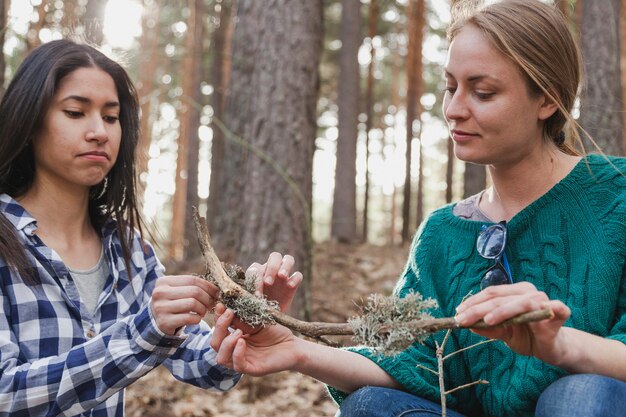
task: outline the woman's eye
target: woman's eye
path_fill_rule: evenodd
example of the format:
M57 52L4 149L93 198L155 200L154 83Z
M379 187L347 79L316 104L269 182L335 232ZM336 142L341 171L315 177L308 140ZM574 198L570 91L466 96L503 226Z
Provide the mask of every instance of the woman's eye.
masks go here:
M475 94L478 98L482 100L486 100L494 96L495 93L491 92L484 92L476 91Z
M78 118L82 116L84 114L80 111L70 110L64 110L64 113L71 118Z
M456 92L456 87L452 86L446 86L444 92L449 94L452 95Z
M106 120L104 121L110 124L116 123L119 119L119 116L114 116L108 115L110 116L104 116L104 118L102 119Z

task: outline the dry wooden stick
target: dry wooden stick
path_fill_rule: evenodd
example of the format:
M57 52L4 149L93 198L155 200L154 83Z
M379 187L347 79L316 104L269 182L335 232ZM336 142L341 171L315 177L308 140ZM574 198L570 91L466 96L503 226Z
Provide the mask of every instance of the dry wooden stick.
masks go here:
M230 298L245 297L256 298L254 296L232 280L226 273L210 242L210 237L204 219L199 216L197 209L193 207L192 212L202 253L205 260L207 271L214 279L221 292L221 297L226 299ZM408 322L407 326L417 330L423 330L430 333L445 329L473 328L480 329L502 327L554 318L554 314L551 309L545 309L522 314L493 326L488 325L481 320L469 326L460 326L453 317ZM272 308L268 308L268 312L276 322L294 331L306 336L318 339L322 336L341 335L354 335L354 331L348 323L308 322L299 320ZM392 329L384 326L378 333L387 335Z

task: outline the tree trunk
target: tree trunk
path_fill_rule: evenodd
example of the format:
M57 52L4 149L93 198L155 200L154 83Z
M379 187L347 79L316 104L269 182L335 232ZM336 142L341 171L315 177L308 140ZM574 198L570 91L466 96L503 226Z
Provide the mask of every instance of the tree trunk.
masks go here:
M407 6L408 36L409 40L408 43L407 62L406 66L407 72L406 137L406 163L405 174L404 197L402 215L403 224L402 227L402 242L410 241L411 231L411 177L412 155L412 143L413 139L416 135L414 128L415 120L419 123L420 105L421 54L423 33L422 35L423 25L420 27L420 19L423 19L424 4L422 0L410 0ZM417 128L421 131L421 126Z
M568 0L555 0L555 4L557 7L566 17L569 16L570 10L570 1Z
M149 152L152 140L152 124L154 123L153 106L157 103L154 97L155 77L155 71L139 71L138 95L140 100L141 112L141 133L137 149L137 158L138 192L142 197L146 187L146 176L148 172ZM149 2L144 1L144 10L142 18L142 34L140 42L142 52L139 56L140 68L158 68L159 57L158 48L159 33L158 28L158 24L160 16L160 7L156 0Z
M322 32L322 0L240 0L237 7L237 22L234 30L232 72L225 120L229 137L225 143L218 209L216 213L214 242L225 255L232 258L241 265L247 265L254 261L264 261L272 250L293 254L296 260L296 268L304 273L305 280L292 305L292 311L299 316L306 316L308 311L307 299L311 276L311 221L312 163L316 132L317 96L319 84L318 67L320 59Z
M84 18L85 36L88 41L96 45L101 45L103 40L103 27L105 10L108 0L88 0Z
M447 204L451 203L453 199L453 187L454 165L455 160L454 149L454 144L452 140L448 138L447 145L447 151L448 159L446 167L446 185L445 200Z
M422 137L422 124L421 115L423 108L420 101L424 91L422 55L423 35L425 27L425 4L424 0L416 0L414 7L413 14L410 18L414 19L413 26L415 40L416 58L416 63L415 74L417 78L416 102L417 112L414 119L418 121L418 132L417 137L420 144L419 151L418 183L417 196L416 225L420 225L424 216L423 189L424 191L424 157Z
M583 4L581 35L587 85L582 95L580 123L605 153L611 155L623 155L623 132L624 128L620 66L620 40L619 25L621 8L620 0L586 0Z
M42 0L40 4L36 8L36 13L39 19L35 22L31 21L29 25L29 28L25 37L26 48L24 52L24 56L41 44L41 40L39 38L39 33L46 25L47 7L51 0Z
M342 7L340 31L340 37L342 44L339 57L340 65L338 87L338 131L334 194L332 212L331 236L341 242L353 242L357 239L356 220L356 146L358 131L359 74L358 51L361 43L360 24L361 20L360 11L360 2L352 0L341 0Z
M394 118L393 132L390 143L393 147L394 153L397 146L396 139L396 132L398 128L397 117L397 112L400 107L399 87L400 75L399 77L401 64L399 55L396 50L392 50L391 55L391 103L394 109L395 109L393 114ZM396 241L397 230L398 208L397 200L396 196L397 192L397 188L394 181L391 197L390 206L390 222L389 241L390 245L394 245Z
M4 92L5 73L6 65L5 57L3 51L4 44L5 40L5 35L8 22L8 9L10 4L9 0L0 0L0 97L2 97Z
M190 28L193 27L194 33L186 49L191 55L191 66L190 77L185 77L184 81L189 78L188 82L183 82L183 93L187 100L186 114L188 130L186 134L188 138L187 158L188 162L188 172L186 192L186 200L184 242L184 250L185 258L192 259L200 256L200 249L198 245L190 206L198 207L200 202L198 191L199 149L200 142L198 133L199 131L203 97L201 91L202 74L204 74L204 47L205 29L204 20L205 10L203 0L191 0L189 4L191 9L190 20Z
M620 33L621 65L620 70L621 68L622 95L622 100L626 99L626 7L621 7L620 20ZM626 130L624 133L622 150L626 153ZM623 122L626 127L626 110L622 114L623 118Z
M370 62L368 66L367 83L365 98L366 128L366 143L365 150L366 150L364 207L363 210L363 229L362 233L364 242L368 242L369 194L370 185L369 176L369 141L370 131L373 125L373 105L374 73L375 57L376 51L373 40L377 33L377 29L379 9L378 0L370 0L368 30L368 36L370 40Z
M202 19L201 0L188 0L189 12L188 25L185 42L185 55L183 59L182 74L185 74L182 81L182 100L180 104L179 115L180 124L177 155L176 186L173 202L169 255L174 259L181 260L185 258L190 242L196 247L195 230L191 216L191 206L198 206L198 150L199 146L198 131L200 120L200 90L202 42Z
M469 197L478 193L486 188L486 181L487 175L485 166L466 162L465 164L464 183L464 198Z
M207 223L212 234L215 230L215 225L213 219L216 215L219 199L222 193L219 188L222 171L222 162L224 158L224 144L225 136L218 122L223 123L224 117L228 85L231 68L232 20L232 11L234 6L231 1L223 1L221 5L219 25L215 30L213 38L213 60L211 64L211 83L214 89L212 99L213 117L218 123L212 122L211 171L207 209Z

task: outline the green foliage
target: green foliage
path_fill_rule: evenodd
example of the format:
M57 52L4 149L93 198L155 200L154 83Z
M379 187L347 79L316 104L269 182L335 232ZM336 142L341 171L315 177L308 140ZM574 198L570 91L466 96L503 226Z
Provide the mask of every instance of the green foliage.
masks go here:
M424 299L420 293L411 293L403 298L392 296L388 297L376 294L370 296L361 316L350 319L349 323L354 332L354 341L360 344L367 345L376 351L386 355L395 355L403 351L416 341L421 343L430 334L424 330L412 327L407 323L418 320L429 320L434 318L426 311L437 307L436 301L432 299Z

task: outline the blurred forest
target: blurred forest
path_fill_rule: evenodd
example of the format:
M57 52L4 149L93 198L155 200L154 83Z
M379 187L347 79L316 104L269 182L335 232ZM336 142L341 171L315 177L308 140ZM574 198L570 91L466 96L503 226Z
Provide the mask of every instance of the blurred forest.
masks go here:
M206 216L220 258L243 265L264 260L272 250L293 254L305 279L291 313L324 320L344 320L356 309L351 301L375 291L389 292L404 263L410 239L423 218L436 207L479 192L487 183L485 168L456 161L441 112L442 72L447 45L445 30L450 21L454 0L0 0L0 39L4 53L0 55L0 95L22 58L40 43L63 37L79 38L96 45L127 68L137 86L142 110L142 138L139 146L138 179L142 196L142 213L169 272L203 272L190 214L194 205ZM575 110L580 122L607 154L622 155L625 148L623 95L626 59L626 6L619 0L557 0L553 3L567 16L583 50L587 80ZM228 394L240 411L219 406L220 400L174 384L158 369L149 380L129 389L128 415L281 415L332 415L334 408L320 384L296 375L271 377L259 383L246 381L240 391ZM266 413L260 402L269 401Z

